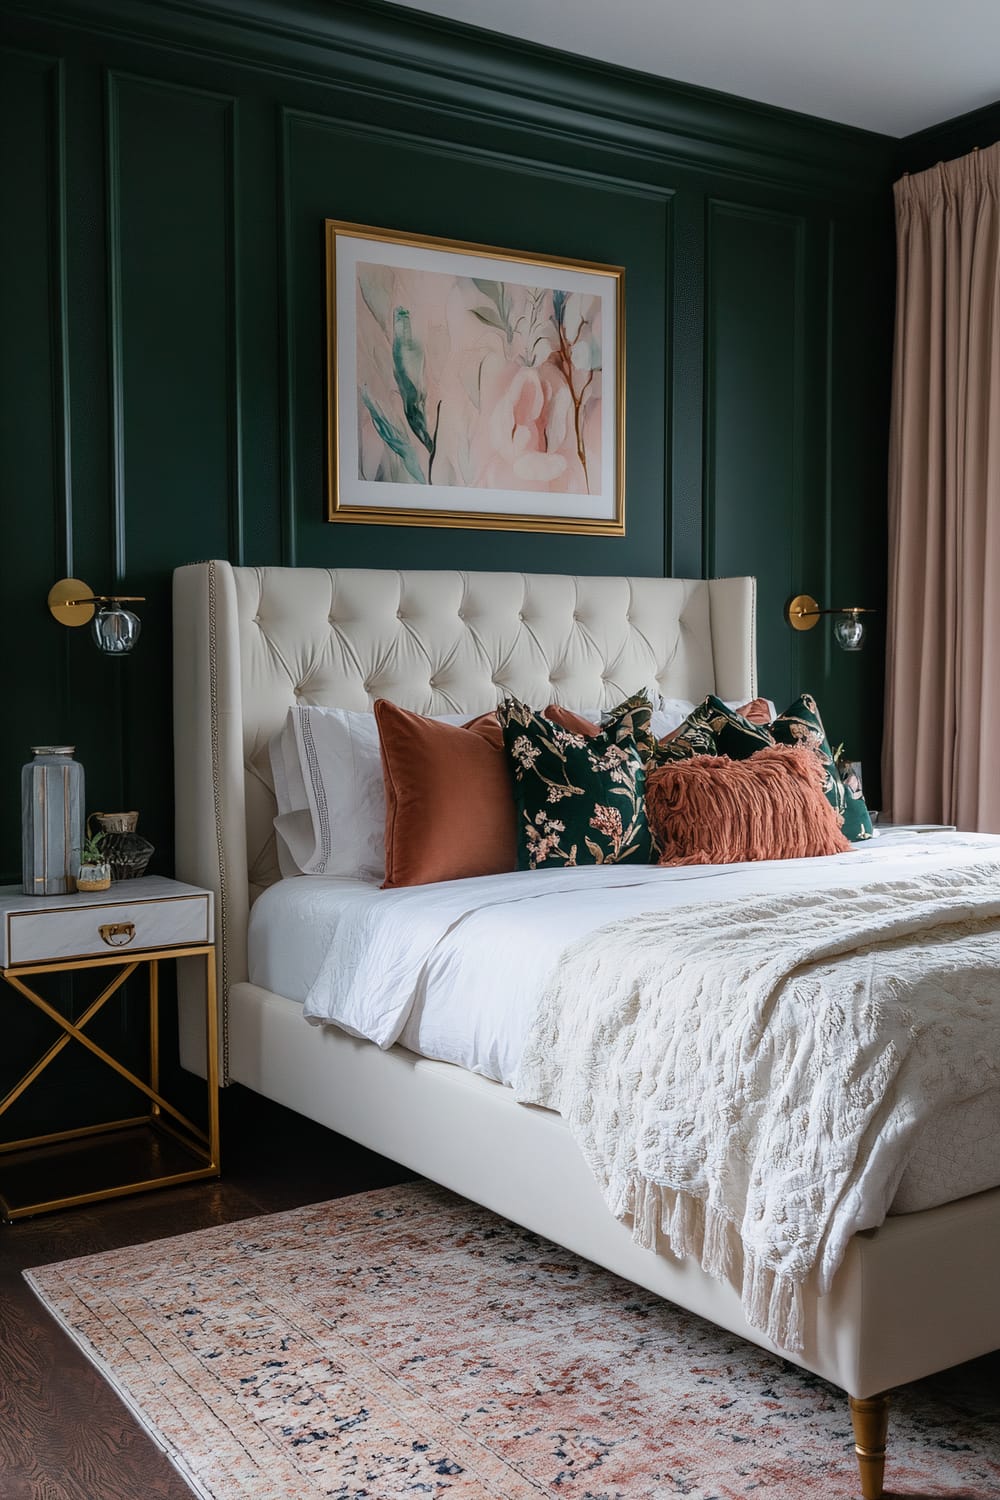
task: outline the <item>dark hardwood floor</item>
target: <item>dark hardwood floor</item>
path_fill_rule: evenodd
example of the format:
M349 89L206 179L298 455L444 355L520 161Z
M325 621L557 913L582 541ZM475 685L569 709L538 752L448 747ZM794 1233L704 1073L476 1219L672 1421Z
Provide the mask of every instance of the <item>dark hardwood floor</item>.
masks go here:
M235 1085L222 1093L224 1178L0 1225L0 1500L190 1500L191 1491L111 1389L42 1307L20 1275L23 1269L375 1188L410 1178L405 1170Z

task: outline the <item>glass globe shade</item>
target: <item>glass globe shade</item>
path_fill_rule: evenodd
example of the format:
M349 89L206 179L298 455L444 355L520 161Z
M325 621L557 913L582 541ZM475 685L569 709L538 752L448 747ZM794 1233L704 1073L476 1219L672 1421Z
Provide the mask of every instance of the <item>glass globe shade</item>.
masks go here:
M142 625L139 619L133 612L113 603L100 607L94 617L91 626L93 637L100 651L105 654L120 655L131 651L139 637Z
M833 633L838 645L845 651L857 651L861 649L865 635L865 626L857 613L847 612L839 617L835 622L833 628Z

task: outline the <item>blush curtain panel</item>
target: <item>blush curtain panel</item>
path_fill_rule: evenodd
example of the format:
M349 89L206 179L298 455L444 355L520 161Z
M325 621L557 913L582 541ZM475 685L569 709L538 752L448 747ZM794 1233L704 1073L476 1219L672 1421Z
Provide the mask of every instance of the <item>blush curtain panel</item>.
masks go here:
M960 828L1000 833L1000 424L1000 143L896 182L897 298L889 475L889 583L884 803L896 822L923 821L956 823Z

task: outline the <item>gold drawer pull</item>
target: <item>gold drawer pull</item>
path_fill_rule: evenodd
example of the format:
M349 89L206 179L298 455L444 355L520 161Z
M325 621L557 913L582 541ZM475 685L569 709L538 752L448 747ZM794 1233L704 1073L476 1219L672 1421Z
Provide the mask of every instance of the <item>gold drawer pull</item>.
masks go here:
M121 947L130 943L135 938L135 924L131 922L119 922L121 923L104 924L99 927L99 932L102 939L108 946Z

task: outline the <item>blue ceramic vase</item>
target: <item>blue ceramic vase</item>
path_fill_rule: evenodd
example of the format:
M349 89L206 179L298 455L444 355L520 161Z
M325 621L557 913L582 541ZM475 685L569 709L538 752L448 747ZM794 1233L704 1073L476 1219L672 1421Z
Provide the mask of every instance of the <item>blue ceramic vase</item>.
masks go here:
M74 891L84 833L84 769L73 757L75 746L32 746L33 760L22 769L22 861L24 894L43 896L68 894Z

